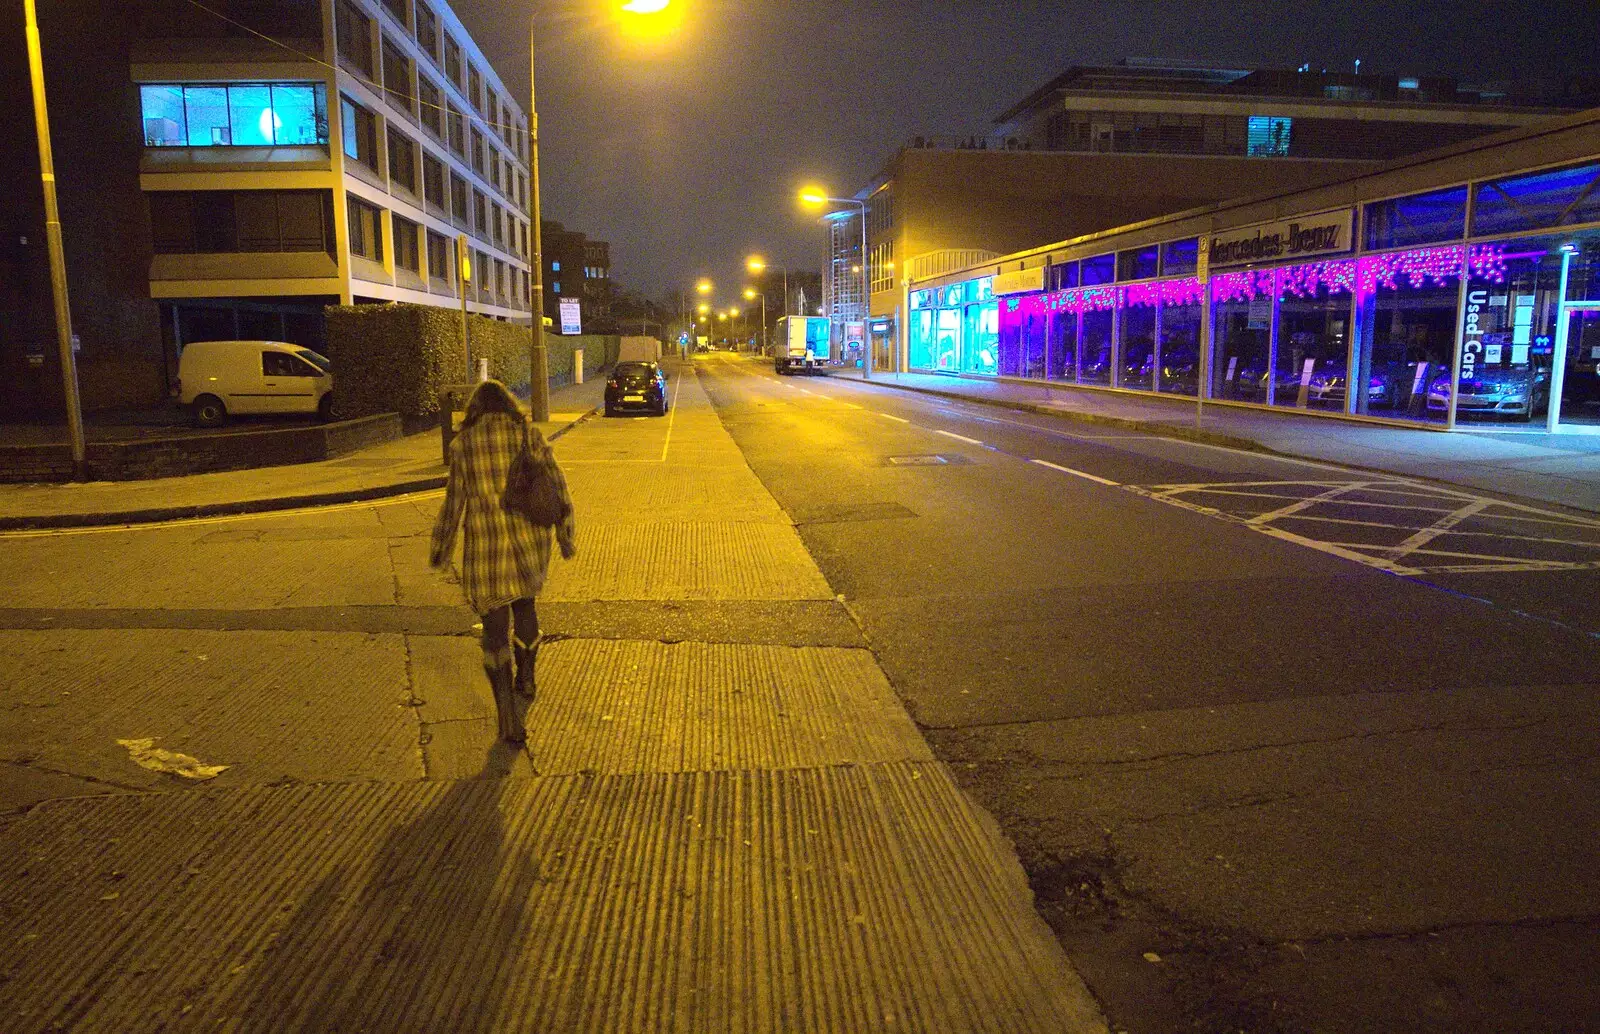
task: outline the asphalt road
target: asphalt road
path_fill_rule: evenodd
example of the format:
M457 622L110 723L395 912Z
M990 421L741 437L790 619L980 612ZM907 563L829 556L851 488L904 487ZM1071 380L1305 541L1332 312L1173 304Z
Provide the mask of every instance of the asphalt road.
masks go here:
M1600 880L1592 856L1600 831L1600 726L1593 703L1600 667L1600 520L1356 471L956 403L826 378L781 378L756 360L713 354L697 364L720 417L855 617L923 733L1016 842L1045 914L1120 1031L1575 1031L1600 1029L1600 1000L1589 962L1600 953Z

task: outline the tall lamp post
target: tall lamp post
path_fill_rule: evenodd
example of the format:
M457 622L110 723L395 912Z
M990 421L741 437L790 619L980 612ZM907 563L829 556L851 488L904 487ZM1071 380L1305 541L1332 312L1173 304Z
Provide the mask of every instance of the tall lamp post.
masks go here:
M54 167L43 71L41 42L37 21L35 0L24 0L25 30L45 209L46 239L51 278L57 339L75 480L87 480L86 451L79 390L73 347L73 335Z
M862 339L863 355L862 360L863 378L870 380L873 361L869 332L870 312L870 273L867 246L867 204L865 200L830 197L823 188L807 187L800 194L801 204L818 211L828 206L854 206L859 210L861 225L861 266L863 295L862 302Z
M752 301L759 296L761 305L761 351L764 356L767 350L767 322L766 297L764 292L758 292L751 288L746 288L743 293L745 298Z
M747 264L747 269L754 274L760 275L769 269L776 268L781 272L783 279L784 301L784 315L791 315L789 308L789 293L787 276L788 272L786 265L779 265L775 267L758 255L748 257Z
M540 422L549 420L548 362L543 319L543 279L541 201L538 144L538 118L536 104L536 20L530 11L529 49L530 67L530 91L528 111L528 160L530 175L529 199L530 203L532 284L531 293L536 302L531 321L530 368L530 407L534 421ZM671 0L627 0L620 9L632 17L658 15L671 5Z

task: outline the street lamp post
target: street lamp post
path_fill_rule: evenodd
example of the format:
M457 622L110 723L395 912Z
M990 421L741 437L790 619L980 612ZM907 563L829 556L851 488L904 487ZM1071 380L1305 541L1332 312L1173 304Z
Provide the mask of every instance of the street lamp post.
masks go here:
M52 286L59 361L62 371L64 398L70 437L74 478L79 481L87 480L86 451L79 390L73 345L73 334L61 228L42 62L42 51L37 21L35 0L24 0L25 28L45 209L46 239Z
M863 294L862 305L862 339L863 355L862 359L863 379L871 380L872 359L869 328L870 318L870 273L867 246L867 202L860 199L848 199L832 197L819 188L806 188L800 195L801 202L816 209L829 205L841 206L852 205L859 209L861 224L861 266Z
M764 356L767 351L767 322L766 297L764 292L756 292L752 287L744 290L744 297L748 300L753 300L759 295L761 306L761 351Z
M548 361L543 319L543 278L541 204L538 146L538 118L536 104L536 18L530 11L529 48L530 70L530 91L528 111L528 160L530 175L529 193L531 230L532 295L537 307L532 313L530 353L530 407L534 421L547 421L549 417ZM658 15L671 4L671 0L629 0L621 9L633 16Z
M747 261L747 267L749 271L758 275L774 267L758 255L750 257ZM781 272L783 280L784 302L784 315L790 315L789 294L787 275L788 271L787 266L779 264L776 268Z

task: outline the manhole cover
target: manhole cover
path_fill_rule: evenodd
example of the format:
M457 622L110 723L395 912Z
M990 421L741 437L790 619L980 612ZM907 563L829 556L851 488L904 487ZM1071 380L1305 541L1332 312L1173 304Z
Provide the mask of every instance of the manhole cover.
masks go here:
M965 456L945 454L925 454L921 455L889 456L886 464L894 466L934 466L964 464L970 462Z

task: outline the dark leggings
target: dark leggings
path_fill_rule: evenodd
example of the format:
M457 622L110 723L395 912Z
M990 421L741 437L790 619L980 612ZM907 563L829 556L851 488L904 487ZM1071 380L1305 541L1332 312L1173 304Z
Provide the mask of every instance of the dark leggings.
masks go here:
M531 647L539 639L539 628L534 599L528 598L515 601L509 605L497 608L482 616L482 649L485 664L492 666L503 663L509 663L512 658L513 632L516 645Z

